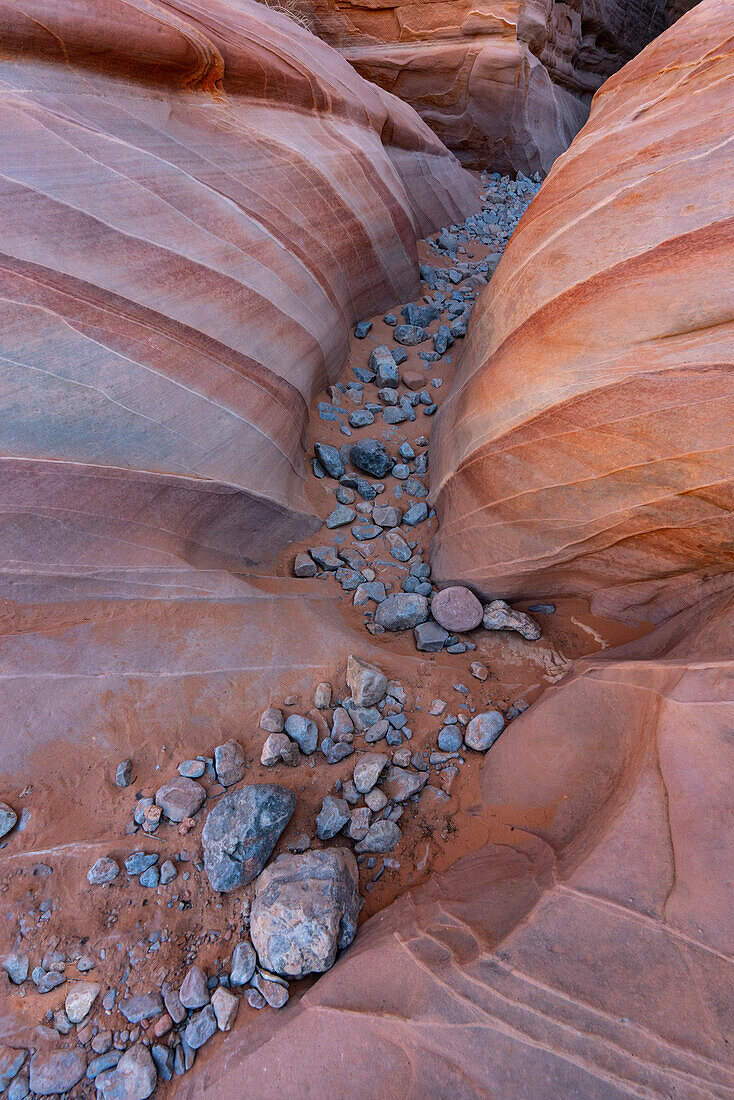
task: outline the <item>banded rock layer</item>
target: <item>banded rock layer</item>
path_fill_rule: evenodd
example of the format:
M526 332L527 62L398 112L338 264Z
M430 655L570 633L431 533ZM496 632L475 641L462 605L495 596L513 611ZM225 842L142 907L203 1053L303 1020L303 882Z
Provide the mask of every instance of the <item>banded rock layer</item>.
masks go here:
M1 458L0 553L9 594L21 596L48 577L81 577L94 592L125 592L147 571L161 575L193 565L241 568L274 554L283 542L317 525L304 496L303 445L310 397L341 370L351 323L399 299L410 298L417 288L416 237L464 213L474 205L474 183L410 108L361 80L334 51L291 22L247 0L161 2L27 0L21 6L1 5L0 116L2 220L0 227Z
M719 2L699 5L609 82L596 96L590 121L551 174L522 221L474 315L453 394L443 406L432 442L432 492L442 522L433 547L435 576L446 584L461 579L491 597L590 596L601 613L655 621L725 583L733 563L732 483L734 318L734 146L730 125L734 72L734 4Z
M482 0L477 4L462 0L348 0L293 0L292 6L363 75L409 102L467 166L505 171L547 172L586 120L592 96L600 85L668 26L674 11L661 0L638 0L633 4L614 0L572 0L567 4L548 0Z

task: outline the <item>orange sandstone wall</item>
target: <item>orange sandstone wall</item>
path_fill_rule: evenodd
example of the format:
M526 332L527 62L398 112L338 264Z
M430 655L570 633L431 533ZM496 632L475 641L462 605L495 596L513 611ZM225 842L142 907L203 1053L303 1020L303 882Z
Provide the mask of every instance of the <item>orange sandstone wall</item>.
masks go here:
M84 576L94 592L125 590L131 569L167 573L184 565L240 567L273 555L284 541L317 525L303 494L303 446L310 395L340 372L352 322L417 291L416 237L471 211L476 185L411 108L363 81L336 53L294 23L248 0L160 2L26 0L22 5L0 3L0 118L2 218L0 222L0 486L0 561L6 586L27 592L44 578Z
M734 90L734 4L720 0L698 6L601 89L595 99L591 119L555 167L519 227L475 311L452 395L442 408L432 442L432 494L442 522L433 546L434 575L442 582L461 580L492 597L580 595L592 598L598 610L634 618L659 619L681 604L721 585L732 566L732 446L734 431L734 212L731 107Z

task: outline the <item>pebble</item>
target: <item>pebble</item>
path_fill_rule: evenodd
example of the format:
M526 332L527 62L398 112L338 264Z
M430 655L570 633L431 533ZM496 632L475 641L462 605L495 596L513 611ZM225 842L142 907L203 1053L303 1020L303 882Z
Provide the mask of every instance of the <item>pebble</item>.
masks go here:
M318 546L309 548L309 553L316 564L326 571L336 571L339 567L341 563L333 547L331 546Z
M214 751L214 765L217 778L220 784L226 788L235 784L243 779L246 771L245 755L241 745L235 739L230 739L223 744L217 746Z
M419 651L432 652L438 652L442 650L449 636L448 632L441 626L437 623L432 621L427 621L417 625L414 629L414 636L416 647Z
M365 739L366 743L371 744L377 742L382 739L388 734L389 724L386 719L381 719L365 730Z
M186 1011L180 1001L179 995L177 990L171 988L167 988L164 993L164 1001L166 1012L171 1018L174 1024L180 1024L186 1017Z
M338 763L354 752L353 745L343 742L334 743L331 738L325 738L321 743L321 750L328 764L332 765Z
M148 1020L163 1013L163 1002L161 996L158 992L149 992L151 993L134 995L122 1001L119 1006L122 1013L130 1023L137 1024L144 1020Z
M482 682L484 682L488 679L489 672L486 666L480 662L473 662L470 666L470 672L472 676Z
M282 762L288 766L297 766L300 759L300 751L297 744L284 733L274 733L269 735L263 745L260 760L262 765L269 767Z
M86 1070L86 1060L81 1052L49 1049L36 1051L30 1062L30 1087L32 1092L39 1096L51 1096L69 1091L82 1079Z
M315 707L320 710L329 708L331 704L332 694L331 684L327 682L320 682L315 688L313 701Z
M401 829L391 820L381 820L372 824L364 837L355 847L355 851L360 854L365 852L380 853L386 853L392 851L402 838Z
M295 558L294 563L294 576L298 578L306 578L315 577L317 572L317 567L314 561L308 554L302 553L298 553Z
M430 338L430 334L426 329L416 325L401 324L396 327L393 332L393 337L399 344L407 346L415 346L426 341Z
M387 804L388 800L386 795L380 789L375 787L365 795L365 802L369 809L376 813L382 810Z
M383 789L389 800L395 802L403 802L422 789L427 781L428 776L427 771L418 773L405 768L397 767L393 764L387 770L383 779Z
M406 562L410 560L412 553L410 548L400 534L396 531L391 530L386 533L385 538L388 545L390 556L401 562Z
M333 479L337 480L345 474L345 467L338 449L333 446L317 442L314 446L315 455L328 475Z
M79 1024L86 1018L99 994L101 988L99 984L90 982L77 982L65 996L65 1012L71 1024Z
M139 875L155 865L159 858L157 853L147 853L139 851L134 853L125 860L125 868L128 875L135 876Z
M208 1004L190 1018L184 1032L184 1040L193 1050L197 1050L207 1042L217 1031L217 1022L212 1004Z
M376 581L369 581L359 585L355 591L353 599L354 606L365 606L371 601L378 604L382 603L386 598L387 595L384 583Z
M279 733L284 731L284 720L282 712L278 709L274 707L268 707L263 713L260 718L259 724L262 729L270 733Z
M499 711L495 710L477 714L467 725L464 736L465 745L476 751L486 752L497 739L505 728L505 719Z
M198 1009L209 1003L210 997L207 985L207 977L203 970L194 964L188 971L179 990L179 998L182 1005L188 1009Z
M346 681L351 693L352 700L356 706L371 706L379 702L387 692L387 678L379 668L351 654L347 659Z
M262 996L265 1002L271 1007L275 1009L279 1009L285 1006L289 998L288 992L287 988L278 982L265 979L258 972L253 976L252 983L255 988Z
M368 321L361 321L355 327L354 334L356 339L364 339L368 334L372 328L372 322Z
M170 859L163 862L160 868L160 885L167 885L174 881L177 876L177 871L174 864Z
M259 1010L265 1007L267 1003L265 999L259 991L253 988L248 991L246 995L246 999L251 1008Z
M242 941L236 945L232 957L230 975L230 982L234 985L246 985L251 979L254 973L257 959L255 951L251 944L247 941Z
M196 779L200 778L205 772L206 766L203 761L195 760L186 760L181 763L177 769L180 775L187 778Z
M219 1030L225 1032L231 1030L237 1016L239 1005L239 999L220 986L212 995L211 1003Z
M400 593L390 594L379 606L375 614L375 622L387 630L394 632L411 629L428 618L429 606L427 598L418 594Z
M316 749L318 742L318 729L313 721L297 714L293 714L286 719L285 730L288 736L295 741L305 755L311 755Z
M22 984L28 978L29 964L29 959L28 955L18 952L12 952L3 959L2 965L12 983L18 985Z
M361 794L366 794L375 786L388 763L388 757L381 753L367 752L360 758L355 766L353 774L353 781L356 788Z
M409 526L415 526L425 521L428 516L428 509L425 502L417 502L410 506L403 516L403 522Z
M104 1100L145 1100L155 1091L157 1080L157 1072L155 1064L147 1047L141 1043L136 1043L123 1054L116 1067L99 1074L94 1081Z
M363 839L369 827L371 818L371 812L367 806L354 808L351 812L349 825L346 831L350 839L357 841Z
M113 859L109 857L100 857L89 870L87 874L88 882L92 885L102 885L107 884L114 880L120 872L119 864Z
M40 994L45 994L50 992L66 981L65 976L55 971L44 972L43 968L37 967L32 973L32 978L36 986L37 990Z
M350 458L353 466L379 479L389 473L394 463L387 453L384 443L371 439L364 439L352 446L350 452Z
M132 776L132 761L127 759L120 762L116 768L115 779L116 786L119 788L126 788L130 785Z
M376 506L373 511L373 519L376 524L384 528L393 528L399 526L402 518L402 514L399 508L395 506L386 506L378 507Z
M91 1060L86 1069L86 1078L93 1081L101 1072L116 1067L122 1056L122 1052L117 1050L110 1050Z
M202 786L194 780L181 776L176 776L164 784L157 792L155 798L156 805L160 807L165 817L172 822L179 823L185 819L193 817L205 800L206 792Z
M462 736L461 731L457 725L446 725L440 731L438 737L438 746L444 752L456 752L460 750L462 746Z
M348 805L345 799L336 797L328 794L323 801L321 809L316 819L317 836L322 840L333 839L350 819L350 813Z
M554 614L556 609L554 604L533 604L528 607L528 611L534 614Z
M352 528L352 535L359 541L370 541L382 534L382 528L376 525L368 523Z
M15 811L6 802L0 802L0 838L6 835L11 831L18 821L18 817Z

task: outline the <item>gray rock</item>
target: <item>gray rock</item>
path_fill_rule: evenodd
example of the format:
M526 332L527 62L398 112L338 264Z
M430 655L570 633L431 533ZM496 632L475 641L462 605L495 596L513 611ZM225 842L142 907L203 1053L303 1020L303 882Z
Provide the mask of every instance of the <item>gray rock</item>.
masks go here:
M350 821L345 833L353 840L358 841L365 836L369 827L371 819L371 812L367 806L358 807L351 811Z
M6 803L0 801L0 838L6 835L17 824L18 817L15 811Z
M242 941L236 945L232 958L230 976L230 982L234 985L245 985L250 981L255 970L256 960L256 954L252 944L247 941Z
M164 1000L165 1008L175 1025L181 1023L186 1017L186 1011L182 1005L177 991L171 988L167 988L164 994Z
M373 511L373 519L376 524L384 528L392 528L396 527L400 524L402 517L401 510L395 506L384 506L380 507L375 507Z
M377 537L382 534L382 528L370 523L366 523L352 528L352 535L359 541L369 541Z
M375 743L384 738L388 732L389 724L386 719L381 719L365 731L365 741L369 744Z
M68 1020L73 1024L79 1024L86 1018L99 994L101 988L99 984L91 982L82 981L74 984L65 997L65 1010Z
M207 977L203 970L194 964L188 971L179 991L179 998L182 1005L188 1009L198 1009L209 1003L210 995L207 985Z
M330 795L326 795L323 801L321 809L316 819L317 836L322 840L332 839L344 826L350 818L350 813L348 805L344 799Z
M284 729L284 721L282 712L278 708L272 707L268 707L261 716L259 724L262 729L269 733L281 733Z
M310 755L315 751L318 741L318 729L313 721L300 715L292 714L286 719L285 730L289 737L296 742L304 754Z
M160 1043L154 1043L151 1048L151 1055L159 1078L167 1082L171 1080L173 1075L175 1054L173 1048L164 1046Z
M291 818L297 800L293 792L274 784L253 784L236 791L227 792L207 816L202 833L205 867L212 888L221 892L228 892L251 881L263 868L281 834Z
M385 538L388 545L390 555L395 559L401 562L405 562L409 561L412 555L412 551L400 534L397 531L391 530L386 533Z
M460 750L462 746L462 735L458 726L454 725L445 725L439 733L438 738L438 745L441 750L445 752L456 752Z
M414 303L410 303L401 309L401 314L408 325L424 327L428 326L432 321L437 319L439 315L438 309L434 306L426 304L418 305Z
M354 729L354 725L348 711L343 707L339 706L334 709L331 736L333 741L339 741L344 734L351 733Z
M246 995L246 999L249 1005L254 1009L260 1010L266 1006L267 1002L261 993L257 989L253 988L248 991Z
M215 770L218 781L226 788L242 780L246 771L245 755L241 745L235 739L230 739L226 742L216 747L214 752Z
M315 577L317 572L317 566L313 559L306 553L298 553L295 558L293 568L295 577L300 578L306 578Z
M360 441L351 447L350 456L352 464L358 469L375 477L380 478L386 475L391 470L393 463L383 443L373 439L366 439Z
M160 993L156 992L135 995L122 1001L118 1007L129 1023L136 1024L159 1015L163 1012L163 1003Z
M221 986L212 993L212 1005L219 1030L225 1032L230 1030L235 1022L239 1006L239 999Z
M92 885L104 885L114 880L120 872L119 864L113 859L109 857L100 857L87 872L87 880Z
M348 420L350 426L354 428L360 428L369 426L374 423L374 415L368 410L356 410L350 413Z
M335 496L336 500L341 504L352 504L355 499L355 494L353 490L341 485L336 489Z
M416 647L419 651L436 652L442 650L450 635L444 628L434 621L430 620L422 623L415 627L414 632L414 636Z
M358 586L353 597L353 602L354 606L365 606L371 601L378 604L384 601L387 596L384 583L376 581L362 583Z
M95 1084L105 1100L145 1100L155 1091L157 1080L157 1070L148 1048L141 1043L136 1043L123 1054L115 1068L101 1073L96 1077Z
M204 773L206 769L205 762L198 760L186 760L181 763L177 769L180 775L187 778L196 779L200 778Z
M340 561L333 546L316 546L309 548L309 554L319 567L327 571L336 571L340 566Z
M391 802L403 802L422 789L428 778L428 771L416 772L403 768L391 765L385 774L382 785L385 793Z
M352 523L356 517L356 513L353 508L343 505L337 505L326 519L325 522L327 528L334 529Z
M23 1066L28 1056L28 1051L23 1048L19 1049L4 1045L0 1045L0 1091L5 1089L13 1078L15 1078Z
M426 520L428 515L428 509L426 503L421 501L415 503L410 506L403 516L403 522L409 526L414 526L419 524Z
M43 968L36 968L33 972L32 976L36 985L37 991L41 994L45 994L50 992L65 982L65 976L53 970L44 973Z
M331 738L325 738L321 743L321 750L328 764L335 764L352 754L354 750L352 745L344 742L335 743Z
M125 860L125 868L128 875L135 876L139 875L155 865L159 858L157 853L147 853L139 851L134 853Z
M157 888L160 881L160 873L158 867L151 867L141 874L139 879L140 885L146 888Z
M393 333L394 339L400 344L407 346L414 346L426 341L430 338L430 334L426 329L416 325L402 324L395 327Z
M28 955L18 952L12 952L3 959L2 965L12 983L18 985L22 984L28 978L29 964L29 959Z
M94 1080L101 1072L116 1067L120 1060L123 1052L118 1050L110 1050L91 1060L87 1067L86 1074L87 1079Z
M120 762L117 767L115 775L115 783L118 788L126 788L130 785L132 776L132 761L127 759Z
M357 863L351 852L343 848L331 848L298 855L281 855L258 879L251 914L251 936L262 966L278 974L295 978L328 970L334 963L337 951L348 947L356 934L359 905Z
M403 483L403 490L410 495L418 497L427 497L427 489L416 477L412 476Z
M270 767L282 762L288 766L297 766L300 760L300 751L298 745L284 733L271 733L264 743L261 755L261 764Z
M527 640L534 641L541 637L541 629L528 614L512 609L505 601L497 600L484 607L484 613L482 621L485 629L496 631L505 629L517 632Z
M371 706L379 702L385 695L387 688L387 678L383 672L375 666L351 654L347 660L346 681L351 693L352 700L358 707Z
M404 422L410 419L405 409L401 406L386 407L383 411L383 420L385 423L393 426Z
M365 794L375 786L388 763L388 758L385 754L370 752L363 755L356 763L353 774L353 781L357 789L361 794Z
M399 381L399 375L395 361L392 356L389 347L385 345L378 345L370 354L368 365L369 369L375 373L378 386L393 388L397 388Z
M501 734L505 727L505 721L503 715L497 710L477 714L468 724L464 736L465 744L476 751L484 752L488 750Z
M418 594L400 593L395 593L390 595L379 605L375 614L375 622L387 630L394 632L411 629L428 618L429 606L427 598Z
M204 788L194 780L180 776L176 776L163 785L157 792L155 798L156 805L160 806L164 816L169 820L177 823L194 816L201 806L206 796Z
M252 984L263 999L269 1006L275 1009L280 1009L286 1004L289 998L287 984L281 984L281 982L268 979L262 973L258 972L253 976Z
M184 1032L184 1038L186 1042L193 1050L197 1050L207 1042L217 1031L217 1023L213 1007L209 1004L190 1018Z
M380 820L372 824L364 837L355 847L355 851L360 854L365 852L380 853L386 853L392 851L402 838L401 829L391 820Z
M20 1073L11 1083L7 1092L7 1100L25 1100L30 1094L30 1088L29 1077L27 1073Z
M528 607L528 611L534 614L555 614L555 605L551 604L544 604L533 604Z
M387 804L388 800L386 795L378 788L374 788L365 795L365 802L369 809L375 813L381 811Z
M51 1096L69 1091L82 1079L86 1070L86 1060L81 1052L75 1051L49 1049L36 1051L30 1062L30 1087L32 1092L39 1096Z
M175 864L170 860L165 860L160 868L160 884L166 886L176 879L177 875L177 870Z
M368 334L372 328L372 322L368 321L361 321L355 326L354 335L356 339L364 339Z
M314 451L316 456L325 470L331 478L337 480L342 477L345 471L343 462L337 448L329 445L318 442L314 444Z

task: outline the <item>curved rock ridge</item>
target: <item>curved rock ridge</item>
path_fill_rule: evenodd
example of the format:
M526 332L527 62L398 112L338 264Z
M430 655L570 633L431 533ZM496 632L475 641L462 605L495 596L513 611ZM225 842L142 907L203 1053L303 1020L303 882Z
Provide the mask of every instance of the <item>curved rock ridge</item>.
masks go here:
M734 201L730 184L734 168L730 112L734 73L734 5L709 1L698 6L604 86L595 99L591 119L549 177L518 228L474 314L453 392L442 408L432 440L432 494L442 522L433 546L434 574L443 583L462 581L493 597L583 595L599 613L654 622L724 583L733 564L732 453L734 414Z
M2 404L0 560L9 576L85 575L96 588L120 589L115 570L175 570L186 565L241 567L273 555L282 543L319 525L304 497L303 444L311 395L341 371L352 323L418 290L416 237L465 214L475 203L475 183L408 106L365 82L333 50L290 21L248 0L184 2L29 0L0 8L3 48L0 95L3 211L0 241Z
M297 10L305 14L317 32L340 51L361 74L410 103L466 165L497 170L546 173L587 119L592 95L600 85L668 26L672 19L691 5L685 2L673 10L661 0L643 0L633 5L614 0L594 0L580 4L558 4L548 0L482 0L478 3L456 0L449 5L441 0L351 0L346 5L332 0L298 0Z
M680 614L639 641L580 662L504 733L483 764L479 801L471 811L485 824L487 843L367 922L349 951L303 997L280 1014L274 1034L271 1021L254 1021L223 1044L196 1096L290 1095L289 1082L299 1080L299 1094L337 1098L365 1088L371 1098L511 1097L515 1100L580 1096L587 1100L680 1096L692 1100L719 1100L734 1095L730 990L734 866L729 833L734 699L730 640L734 624L732 589ZM178 1080L172 1095L192 1096L184 1080Z

